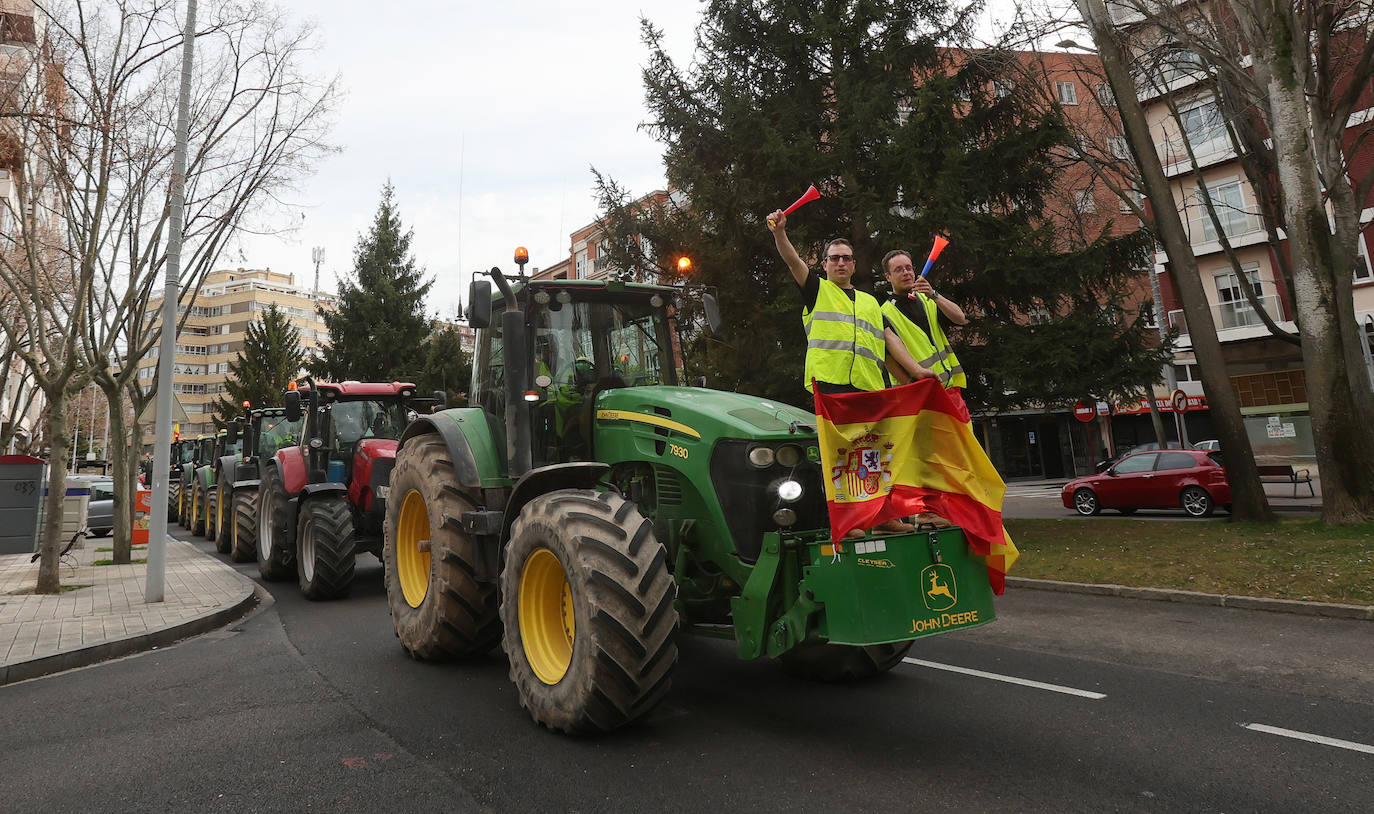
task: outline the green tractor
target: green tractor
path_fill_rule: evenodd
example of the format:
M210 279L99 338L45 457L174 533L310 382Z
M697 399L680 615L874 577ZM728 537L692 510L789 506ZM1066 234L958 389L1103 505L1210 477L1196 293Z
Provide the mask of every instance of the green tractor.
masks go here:
M258 494L264 462L271 461L278 450L295 445L300 437L303 420L289 421L284 407L250 408L246 417L228 428L230 437L242 432L240 444L242 453L234 468L230 480L220 479L221 492L227 489L230 495L228 502L221 504L229 507L227 520L230 536L229 552L234 562L251 562L257 559L258 514Z
M203 534L203 497L197 487L196 472L210 461L215 439L215 435L200 435L188 442L182 456L183 463L180 475L179 506L179 524L196 535Z
M419 417L403 433L391 479L385 526L385 583L395 632L409 654L424 660L480 654L502 643L522 705L542 726L568 733L606 731L642 717L665 696L677 657L676 637L684 631L734 640L740 659L774 658L798 677L839 682L876 675L900 663L915 638L992 621L992 596L983 561L972 555L958 527L831 542L815 415L791 406L748 395L679 385L674 306L683 289L612 281L511 281L493 268L499 299L484 279L472 285L469 322L479 329L470 406Z
M219 486L226 467L231 472L239 456L239 438L236 433L232 438L227 429L221 429L208 443L203 462L194 471L193 503L197 508L197 513L193 520L192 532L214 542L219 553L229 553L230 538L225 527L225 507L220 501L226 497Z
M176 438L171 446L168 494L168 522L179 522L182 518L181 498L182 494L182 476L185 466L192 462L194 451L194 442L190 439L184 439Z

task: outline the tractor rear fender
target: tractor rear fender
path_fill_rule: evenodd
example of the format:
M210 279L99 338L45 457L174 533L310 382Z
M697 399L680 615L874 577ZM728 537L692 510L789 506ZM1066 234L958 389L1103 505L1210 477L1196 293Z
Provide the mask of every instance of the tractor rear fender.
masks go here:
M485 415L480 408L456 408L416 418L408 425L399 441L402 448L412 437L436 431L445 443L460 486L466 489L500 488L509 486L504 458L497 452Z
M213 481L218 484L221 479L228 480L232 480L236 474L236 470L239 460L239 456L235 455L229 455L220 457L215 468Z
M301 491L300 496L303 498L314 496L325 493L337 492L347 495L347 487L345 484L333 482L325 482L323 483L311 484L305 485Z

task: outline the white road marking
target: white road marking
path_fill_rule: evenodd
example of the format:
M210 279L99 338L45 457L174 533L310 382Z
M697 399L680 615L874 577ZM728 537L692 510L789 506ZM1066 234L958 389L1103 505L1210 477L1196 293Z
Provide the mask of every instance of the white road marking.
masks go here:
M1091 691L987 672L974 669L943 664L909 657L904 657L903 662L926 667L1014 684L1096 700L1107 698L1105 694Z
M1374 746L1350 741L1255 723L1241 724L1246 729L1305 741L1374 755Z

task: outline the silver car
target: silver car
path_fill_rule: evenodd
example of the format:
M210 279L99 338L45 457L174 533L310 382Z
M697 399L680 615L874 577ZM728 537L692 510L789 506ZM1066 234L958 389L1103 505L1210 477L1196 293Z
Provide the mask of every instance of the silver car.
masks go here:
M113 502L114 494L112 477L97 475L73 475L68 478L69 487L80 485L87 486L90 490L88 505L86 526L90 531L90 537L101 537L111 534L113 526Z

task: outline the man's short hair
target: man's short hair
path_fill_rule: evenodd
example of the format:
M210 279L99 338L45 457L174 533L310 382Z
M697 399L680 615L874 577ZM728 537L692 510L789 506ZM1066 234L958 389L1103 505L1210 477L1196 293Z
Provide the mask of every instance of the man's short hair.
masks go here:
M850 249L851 253L853 252L853 247L851 243L848 239L841 237L837 237L828 241L823 252L823 259L827 259L832 247L836 245L843 245Z
M910 252L902 249L896 249L886 253L882 259L881 266L882 270L885 275L891 272L890 265L890 261L897 256L902 255L906 255L910 259L912 256Z

